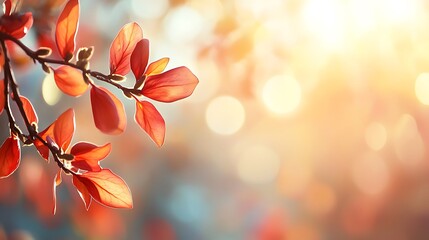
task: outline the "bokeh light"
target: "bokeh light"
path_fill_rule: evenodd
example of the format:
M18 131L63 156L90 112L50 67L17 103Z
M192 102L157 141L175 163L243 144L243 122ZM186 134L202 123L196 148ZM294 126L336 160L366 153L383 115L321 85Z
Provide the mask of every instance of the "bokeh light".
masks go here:
M418 99L422 104L429 105L429 93L428 95L429 89L429 73L421 73L417 78L415 84L415 92Z
M244 123L245 119L245 111L243 105L237 99L230 96L219 96L211 101L208 106L206 112L206 120L208 125L211 130L219 134L226 135L230 135L235 133L241 128Z
M366 128L365 135L365 139L368 146L372 149L376 151L382 149L385 145L387 140L387 136L386 129L382 124L377 122L373 122Z
M173 42L180 43L186 43L191 41L196 38L204 26L202 16L190 6L182 6L171 10L168 14L164 20L164 32L168 39Z
M301 88L299 84L293 77L289 76L280 75L272 78L268 80L265 84L263 88L262 97L264 102L268 109L275 113L280 114L284 114L289 113L295 110L298 106L301 100Z
M47 104L52 106L58 103L61 98L62 93L60 91L56 85L55 82L53 74L47 74L44 79L42 83L42 94L43 98Z

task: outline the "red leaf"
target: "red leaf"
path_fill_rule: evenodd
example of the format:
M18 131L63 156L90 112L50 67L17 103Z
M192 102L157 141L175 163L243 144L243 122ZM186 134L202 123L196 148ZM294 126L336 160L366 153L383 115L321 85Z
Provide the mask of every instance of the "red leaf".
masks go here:
M86 210L88 210L90 206L92 200L90 195L86 187L79 179L80 178L75 175L73 175L72 182L75 187L76 187L78 192L80 196L84 202Z
M54 77L56 84L61 91L68 95L76 97L82 95L88 88L88 84L85 82L83 77L81 71L69 66L65 65L64 65L53 71L55 72L54 73Z
M145 75L149 76L154 75L156 75L162 73L165 69L169 61L169 58L162 58L154 62L150 63L145 73Z
M126 75L130 70L130 60L131 54L134 49L137 42L141 40L143 36L142 31L140 27L137 23L135 22L124 25L115 38L111 45L110 50L110 73L113 74Z
M100 171L101 168L98 162L108 156L111 150L111 144L109 143L103 146L99 147L93 144L85 142L80 142L76 144L71 148L70 154L74 155L74 160L70 163L75 167L85 170L90 171Z
M165 102L173 102L187 97L191 95L199 81L195 75L186 67L180 67L168 71L158 75L149 76L146 80L144 87L143 85L142 94L145 96L154 100Z
M36 123L37 125L38 121L38 118L33 106L29 100L25 97L24 96L20 96L21 102L22 100L24 110L30 124Z
M137 80L141 78L145 72L146 67L147 67L149 56L149 40L145 39L141 39L136 45L131 55L130 62L131 68L136 79Z
M11 136L5 140L0 148L0 179L10 176L18 167L20 162L20 146L17 138Z
M163 145L165 136L165 121L161 115L154 106L154 105L149 102L145 101L136 101L136 105L135 120L139 125L151 138L160 148Z
M68 147L74 134L75 119L74 118L74 110L70 108L62 114L49 126L46 129L39 133L39 136L46 141L49 135L55 142L60 147L65 151ZM44 159L48 161L49 155L49 149L40 141L36 139L34 142L34 144L37 149L39 153ZM58 121L60 126L56 127Z
M60 185L62 181L61 175L62 171L62 169L61 168L55 176L53 184L53 212L54 216L56 212L56 187Z
M93 86L90 93L92 109L94 122L97 128L102 132L106 134L116 135L121 133L125 130L126 126L126 117L124 107L122 103L118 98L105 88L101 87Z
M8 34L18 39L24 37L33 24L33 17L31 12L26 12L28 13L20 14L4 15L0 17L0 31Z
M60 54L64 59L69 60L73 54L75 50L75 39L78 26L79 16L79 0L69 0L66 4L63 10L60 15L56 25L56 29L55 36L57 46Z
M54 140L57 145L62 149L65 151L67 150L73 137L75 130L75 115L74 110L71 108L65 112L55 121L54 132Z
M120 177L116 175L108 169L103 169L98 172L87 172L80 176L76 176L86 187L89 193L95 200L104 205L116 208L132 208L133 206L131 193L126 183Z
M5 106L5 99L4 88L5 88L4 84L4 80L2 80L4 79L0 80L0 116L3 111Z

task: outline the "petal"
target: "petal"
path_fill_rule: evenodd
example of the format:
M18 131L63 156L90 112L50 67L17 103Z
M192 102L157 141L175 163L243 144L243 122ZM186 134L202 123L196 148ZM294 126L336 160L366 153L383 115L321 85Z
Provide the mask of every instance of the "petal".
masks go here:
M5 106L5 99L4 88L5 88L4 84L4 80L2 80L4 79L0 80L0 116L3 111Z
M154 105L149 102L145 101L136 101L136 105L135 120L139 125L151 138L160 148L163 145L165 136L165 121L161 115L154 106Z
M195 75L186 67L180 67L168 71L158 75L149 76L146 80L144 87L143 85L142 94L145 96L154 100L165 102L173 102L187 97L191 95L199 81Z
M134 22L124 25L115 38L111 45L110 50L110 74L126 75L130 70L130 60L131 54L134 49L137 42L141 40L143 36L142 30L138 24Z
M63 59L71 60L70 56L72 56L75 50L75 41L76 33L78 28L79 14L79 0L69 0L66 4L58 19L56 26L55 38L58 50Z
M76 97L82 95L88 88L88 84L85 82L81 71L74 68L70 66L64 65L53 71L55 72L54 73L54 77L57 87L63 92L68 95Z
M38 118L33 106L29 100L25 97L24 96L20 96L21 102L23 103L23 107L26 115L30 124L36 123L37 125L38 121Z
M88 210L90 206L92 200L90 195L86 187L79 179L80 178L75 175L73 175L72 182L73 184L76 188L80 196L84 202L86 210Z
M101 169L100 164L99 166L99 161L102 160L110 154L111 148L111 144L109 143L99 147L93 144L85 142L79 142L74 145L70 150L70 154L74 155L74 160L70 163L75 167L85 170L90 171L100 171Z
M53 212L54 216L56 212L56 187L60 185L62 181L61 175L62 171L62 169L60 169L56 175L55 174L53 185Z
M17 138L11 136L5 140L0 148L0 179L10 176L18 167L20 162L21 153L20 152L20 146Z
M126 117L124 107L122 103L118 98L105 88L101 87L93 86L90 93L93 116L94 122L97 128L102 132L106 134L116 135L121 133L125 130L126 124Z
M33 24L33 17L31 12L26 12L28 13L20 14L4 15L0 18L0 31L4 32L18 39L24 37Z
M74 135L75 129L75 115L74 110L71 108L65 112L55 121L54 132L54 138L55 142L59 147L65 151L67 150Z
M108 169L103 169L98 172L89 172L85 173L80 176L76 176L85 186L90 194L95 200L104 205L116 208L132 208L133 206L131 193L127 185L124 180L112 172Z
M131 55L130 63L131 67L131 68L136 79L137 80L141 78L145 72L146 67L147 67L149 56L149 40L145 39L141 39L136 45Z
M169 61L169 58L162 58L154 62L150 63L145 73L145 75L149 76L154 75L156 75L162 73L165 69Z

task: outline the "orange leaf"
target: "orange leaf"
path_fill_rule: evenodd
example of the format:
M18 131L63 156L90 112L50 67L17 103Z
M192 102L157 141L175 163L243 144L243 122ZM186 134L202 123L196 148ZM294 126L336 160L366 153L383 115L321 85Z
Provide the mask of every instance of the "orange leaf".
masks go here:
M78 70L70 66L64 65L53 71L55 72L54 73L54 77L56 84L61 91L68 95L76 97L82 95L88 89L88 85L84 80L83 76L80 70Z
M70 154L74 155L74 160L70 163L75 167L85 170L90 171L100 171L101 169L100 164L99 166L99 161L107 157L111 150L111 144L109 143L103 146L99 147L93 144L85 142L79 142L74 145L70 150Z
M33 106L29 100L25 97L24 96L20 96L21 102L22 100L24 110L30 124L36 123L37 125L38 121L38 118Z
M165 121L161 115L154 106L154 105L149 102L145 101L136 101L136 105L135 120L139 125L151 138L160 148L163 145L165 136Z
M73 175L72 182L73 184L76 188L80 196L84 202L86 210L88 210L90 206L91 202L91 196L88 191L87 187L82 183L76 175Z
M3 111L5 106L5 99L4 88L5 88L4 84L4 80L2 80L4 79L0 80L0 116Z
M125 130L126 124L126 117L124 107L122 103L118 98L105 88L101 87L93 86L90 93L92 109L94 122L96 127L102 132L106 134L116 135L121 133Z
M11 136L5 140L0 148L0 179L10 176L18 167L20 162L21 153L20 152L20 146L17 138Z
M137 23L133 22L127 24L123 26L115 38L111 45L110 50L110 73L113 74L126 75L130 70L130 60L131 54L135 47L138 41L142 39L143 35L142 31L140 27Z
M137 80L141 78L145 72L146 67L147 67L149 56L149 40L145 39L141 39L136 45L131 55L130 63L131 67L131 68L136 79Z
M75 41L76 33L78 28L79 14L79 0L69 0L66 4L63 10L60 15L56 25L55 37L58 50L63 59L69 60L73 54L75 50Z
M62 169L61 168L55 176L53 184L53 212L54 216L56 212L56 187L60 185L62 181L61 175L62 171Z
M0 31L8 34L18 39L24 37L33 24L33 17L31 12L26 12L28 13L20 14L4 15L0 17Z
M147 97L157 101L166 102L173 102L187 97L191 95L199 81L195 75L186 67L179 67L157 75L149 76L146 80L145 84L142 89L142 94Z
M162 58L154 62L150 63L145 73L145 75L149 76L154 75L156 75L162 73L165 69L168 64L169 60L169 58Z
M68 147L74 134L75 119L74 121L74 110L70 108L62 114L49 126L41 132L39 132L39 136L46 141L48 136L50 136L56 142L59 147L67 147L63 148L64 152ZM40 141L37 138L34 142L34 144L37 149L39 153L44 159L48 161L49 155L49 149ZM60 127L56 128L57 122L60 122ZM65 130L62 134L61 129Z
M131 193L126 183L120 177L116 175L108 169L103 169L98 172L86 172L80 176L76 176L86 187L89 193L95 200L104 205L116 208L132 208L133 206Z
M66 151L69 146L74 134L75 130L75 115L74 110L71 108L65 112L55 121L54 132L54 140L57 145L62 149Z

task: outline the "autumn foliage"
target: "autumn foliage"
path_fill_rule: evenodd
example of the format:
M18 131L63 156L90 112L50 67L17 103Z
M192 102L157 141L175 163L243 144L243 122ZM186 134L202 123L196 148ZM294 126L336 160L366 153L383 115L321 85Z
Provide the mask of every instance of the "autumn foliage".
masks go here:
M135 121L159 147L163 145L165 138L165 121L157 109L148 99L161 102L173 102L190 96L198 83L197 77L186 67L179 67L165 71L169 60L165 57L149 64L149 40L143 37L143 32L138 23L132 22L123 26L113 40L109 52L109 74L104 74L90 69L90 61L94 47L82 47L76 50L76 36L78 32L80 8L78 0L67 0L59 16L55 30L55 43L61 59L50 58L52 50L47 46L34 51L26 46L21 40L31 28L33 23L33 16L31 12L21 13L17 11L16 1L6 0L3 5L4 14L0 18L0 62L3 78L0 82L0 114L6 114L8 119L10 135L0 147L0 178L6 178L16 171L19 166L21 158L21 146L33 146L48 164L52 159L59 167L57 174L53 178L53 199L56 200L56 189L62 182L63 175L72 176L72 182L85 205L86 209L90 207L92 200L107 206L117 208L133 208L133 203L130 190L124 180L110 170L102 167L99 163L108 156L112 148L110 143L97 144L86 142L72 143L76 127L75 111L71 108L58 115L57 119L45 128L40 128L37 113L29 99L21 95L12 69L10 43L18 47L47 73L53 73L56 85L64 94L77 97L90 90L90 100L95 127L103 133L113 135L121 134L126 130L127 118L121 99L99 83L108 84L121 90L126 99L135 101ZM10 108L15 103L25 124L24 131L16 124L14 114ZM128 73L132 73L132 88L122 85ZM57 204L53 204L53 211L55 214Z

